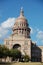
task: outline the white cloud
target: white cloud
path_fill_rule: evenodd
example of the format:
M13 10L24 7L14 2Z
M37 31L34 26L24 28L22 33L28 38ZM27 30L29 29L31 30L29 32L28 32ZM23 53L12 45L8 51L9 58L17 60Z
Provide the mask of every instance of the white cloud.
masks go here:
M37 38L43 40L43 31L38 31L37 36Z
M31 27L30 26L31 31L30 32L31 34L35 34L39 29L37 29L34 27L35 28Z
M39 44L41 43L43 45L43 30L41 30L37 28L32 28L31 26L30 29L31 29L31 33L33 38L34 37L35 40L36 40L35 42L38 44L39 43ZM39 43L39 42L41 42Z
M38 30L36 37L37 37L38 41L40 41L40 42L43 46L43 31Z
M1 33L0 35L0 39L2 37Z
M1 27L0 30L0 38L1 38L5 37L3 36L7 34L9 30L7 29L5 29Z
M30 33L33 34L33 30L34 31L32 27L29 28L31 29Z
M0 25L4 28L10 28L14 25L15 21L15 18L9 18Z
M0 40L2 37L2 39L8 36L10 31L12 30L10 30L12 26L13 26L15 22L15 18L8 18L7 20L0 24Z

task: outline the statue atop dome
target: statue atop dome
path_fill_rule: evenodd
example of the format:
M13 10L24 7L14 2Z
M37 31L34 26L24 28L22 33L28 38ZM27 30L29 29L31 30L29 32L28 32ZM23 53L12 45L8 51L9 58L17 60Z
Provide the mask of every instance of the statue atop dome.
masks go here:
M20 15L20 16L24 16L23 6L22 8L21 6Z

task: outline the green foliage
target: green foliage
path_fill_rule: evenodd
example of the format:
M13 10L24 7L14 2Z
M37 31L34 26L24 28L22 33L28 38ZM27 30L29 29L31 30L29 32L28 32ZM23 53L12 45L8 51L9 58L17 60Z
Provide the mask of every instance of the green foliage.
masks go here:
M24 55L23 58L23 62L28 62L29 60L29 56L28 55Z
M19 50L15 49L11 49L10 52L9 56L10 56L16 59L16 58L20 58L21 56L21 52Z
M0 44L0 57L2 58L3 57L7 57L8 55L9 49L7 48L3 45L1 46Z
M1 59L2 57L6 58L8 56L13 58L14 60L19 58L20 60L21 56L21 52L17 49L10 49L10 50L3 45L2 47L0 44L0 55ZM24 62L28 62L29 60L29 56L25 54L22 58L22 59Z
M15 59L21 58L21 52L17 49L12 49L10 50L3 45L2 47L0 44L0 58L4 58L2 57L6 58L7 56L11 57Z

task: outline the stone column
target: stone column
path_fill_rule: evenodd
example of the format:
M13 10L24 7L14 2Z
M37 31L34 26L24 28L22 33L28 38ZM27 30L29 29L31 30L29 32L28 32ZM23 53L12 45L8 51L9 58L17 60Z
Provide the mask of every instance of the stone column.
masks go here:
M28 54L30 58L30 62L31 60L31 40L29 40L28 43Z

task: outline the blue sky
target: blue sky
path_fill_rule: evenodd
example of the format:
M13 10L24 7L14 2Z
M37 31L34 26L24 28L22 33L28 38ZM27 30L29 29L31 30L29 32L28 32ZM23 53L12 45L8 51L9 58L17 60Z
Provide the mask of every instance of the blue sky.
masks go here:
M0 44L3 44L5 42L3 40L8 37L9 37L9 36L12 32L11 28L15 20L15 18L17 18L19 16L20 12L20 8L23 7L25 17L28 19L28 23L31 29L31 39L36 42L37 45L43 45L43 0L0 0ZM13 22L12 23L12 21L13 21ZM10 26L10 24L11 24L11 25Z

